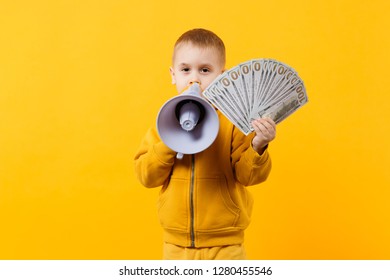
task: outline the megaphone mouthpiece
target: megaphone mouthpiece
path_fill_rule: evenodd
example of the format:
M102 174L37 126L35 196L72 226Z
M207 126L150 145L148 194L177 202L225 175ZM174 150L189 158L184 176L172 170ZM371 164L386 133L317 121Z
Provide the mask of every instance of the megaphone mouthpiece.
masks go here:
M200 96L201 91L202 91L199 83L197 82L193 82L195 83L191 83L189 87L182 93L185 94L192 94Z

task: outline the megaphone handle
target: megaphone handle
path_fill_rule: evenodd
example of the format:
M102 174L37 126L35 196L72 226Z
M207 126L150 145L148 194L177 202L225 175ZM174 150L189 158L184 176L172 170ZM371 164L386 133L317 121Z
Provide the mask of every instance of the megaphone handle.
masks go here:
M183 154L179 152L178 152L176 156L176 158L180 160L181 159L183 158Z

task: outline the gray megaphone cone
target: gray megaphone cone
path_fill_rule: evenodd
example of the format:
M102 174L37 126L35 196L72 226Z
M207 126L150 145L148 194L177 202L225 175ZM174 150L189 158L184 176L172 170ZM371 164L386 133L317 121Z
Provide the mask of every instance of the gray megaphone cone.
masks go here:
M198 153L206 149L213 143L217 136L219 128L219 121L217 113L210 103L200 96L201 89L198 83L194 83L185 91L181 94L168 100L161 108L158 114L157 121L157 129L161 139L167 146L178 153L178 158L181 158L183 154L193 154Z

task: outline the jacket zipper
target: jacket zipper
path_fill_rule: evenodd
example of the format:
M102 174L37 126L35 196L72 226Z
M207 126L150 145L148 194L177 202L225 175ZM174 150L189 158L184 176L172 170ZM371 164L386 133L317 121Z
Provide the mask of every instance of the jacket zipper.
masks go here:
M190 189L190 233L191 243L191 247L195 247L195 241L194 222L194 197L193 199L194 193L194 177L195 163L195 159L194 155L191 155L191 170Z

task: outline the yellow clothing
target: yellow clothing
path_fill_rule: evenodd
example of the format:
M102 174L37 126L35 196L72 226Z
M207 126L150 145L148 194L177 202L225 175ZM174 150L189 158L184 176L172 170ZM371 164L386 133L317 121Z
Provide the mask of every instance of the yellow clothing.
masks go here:
M243 244L223 246L211 247L199 248L183 247L167 243L164 243L163 252L163 259L166 260L246 260L246 253Z
M173 244L183 247L209 247L242 244L244 240L244 230L249 226L252 209L253 199L245 186L258 184L266 180L271 169L271 162L267 148L261 156L255 152L251 146L252 136L247 137L243 134L227 119L218 111L220 126L218 136L212 145L203 151L194 155L186 155L181 159L176 159L176 153L166 146L160 139L155 128L149 130L135 156L135 169L137 177L144 186L150 188L162 186L157 206L160 222L164 230L164 241Z

